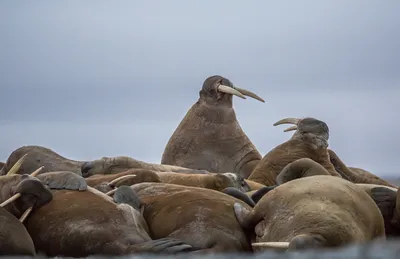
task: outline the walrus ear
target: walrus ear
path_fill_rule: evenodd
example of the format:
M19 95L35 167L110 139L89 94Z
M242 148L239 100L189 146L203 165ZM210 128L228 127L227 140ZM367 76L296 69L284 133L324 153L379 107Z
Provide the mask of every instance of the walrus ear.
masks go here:
M396 206L397 192L394 191L384 187L375 187L371 189L371 197L375 202L380 210L385 221L386 222L390 221L393 217L395 208Z
M36 176L42 183L46 185L51 189L79 190L82 191L87 189L87 184L85 179L81 176L72 172L68 171L59 171L57 172L49 172L40 174Z

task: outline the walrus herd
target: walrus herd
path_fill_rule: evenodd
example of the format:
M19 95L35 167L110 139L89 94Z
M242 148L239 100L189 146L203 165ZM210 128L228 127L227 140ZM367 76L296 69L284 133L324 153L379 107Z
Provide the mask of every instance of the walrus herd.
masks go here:
M332 248L378 240L383 241L400 236L400 192L398 187L361 168L348 166L329 146L329 128L326 122L311 117L299 118L284 118L272 125L291 124L284 132L295 131L291 137L262 156L240 126L233 108L233 95L245 99L249 97L264 103L262 98L249 90L235 86L229 79L215 75L204 80L198 101L192 106L168 141L159 164L149 163L126 156L101 158L93 161L77 161L66 158L48 148L40 146L23 146L12 152L5 163L0 163L0 255L10 255L84 257L95 255L121 255L150 253L155 254L256 253L268 249L289 251L296 250Z

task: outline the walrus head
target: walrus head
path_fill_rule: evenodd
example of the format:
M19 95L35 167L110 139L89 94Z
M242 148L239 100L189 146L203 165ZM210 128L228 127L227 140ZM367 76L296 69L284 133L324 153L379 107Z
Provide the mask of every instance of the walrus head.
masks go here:
M46 204L51 201L53 197L51 192L40 180L33 176L25 174L21 175L17 174L0 176L0 198L1 202L0 206L4 208L18 218L20 218L27 210L29 214L32 209L38 208Z
M318 146L321 146L326 148L328 147L329 133L329 128L326 123L320 120L310 117L304 118L285 118L273 124L275 126L283 124L294 124L294 125L284 130L284 132L292 131L293 130L297 130L292 137L293 138L301 136L311 136L319 140Z
M219 75L209 76L203 83L203 86L199 93L200 95L200 100L210 104L215 104L217 103L221 104L232 105L232 96L235 95L241 98L246 99L246 95L262 102L266 102L263 99L254 93L248 90L236 87L230 80Z

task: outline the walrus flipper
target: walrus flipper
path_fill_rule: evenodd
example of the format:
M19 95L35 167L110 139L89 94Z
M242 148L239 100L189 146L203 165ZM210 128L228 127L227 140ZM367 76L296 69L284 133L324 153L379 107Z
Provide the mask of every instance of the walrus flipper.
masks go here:
M240 200L241 200L250 206L253 207L255 206L255 202L247 195L241 191L236 188L232 187L228 187L224 189L223 188L222 192Z
M51 189L79 190L82 191L87 189L87 185L86 181L83 177L78 175L75 173L68 171L59 171L55 172L49 172L40 174L36 176L42 183L46 185Z
M180 240L171 238L163 238L161 239L153 240L143 243L131 246L130 249L133 253L141 252L142 253L170 253L170 254L182 252L187 252L194 251L194 248L190 245L187 244Z
M118 204L124 203L129 205L135 209L140 211L141 206L141 202L139 197L133 189L128 186L120 186L115 192L113 197L114 201Z
M261 188L251 195L251 199L257 204L260 199L270 191L277 187L277 185L272 185L274 186L266 186Z
M374 200L381 212L383 217L384 217L385 221L389 220L393 217L393 213L395 209L396 206L397 192L396 192L385 187L376 187L371 189L371 198Z

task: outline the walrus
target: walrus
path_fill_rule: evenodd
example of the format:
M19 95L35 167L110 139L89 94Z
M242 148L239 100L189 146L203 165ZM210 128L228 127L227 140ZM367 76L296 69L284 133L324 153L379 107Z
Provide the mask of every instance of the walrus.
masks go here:
M275 123L274 126L286 123L293 123L297 125L288 129L288 130L297 129L291 138L287 141L279 145L266 154L257 165L254 170L248 178L248 179L268 186L272 186L276 184L276 178L285 166L294 161L301 158L310 158L323 166L328 171L331 176L342 177L335 169L330 161L328 151L327 151L329 135L329 128L325 122L312 118L297 119L291 118L285 118Z
M0 198L1 202L0 207L0 240L1 244L0 249L0 255L20 255L35 256L36 254L34 244L28 232L22 223L31 212L47 203L51 201L52 195L50 191L36 178L33 176L36 171L29 175L10 175L0 176Z
M104 193L106 193L112 190L116 187L123 185L127 185L129 186L137 183L146 182L161 182L161 180L157 173L151 170L143 169L130 169L121 173L111 174L96 174L89 177L85 178L88 185ZM125 176L135 176L133 177L124 177Z
M35 256L36 254L34 245L32 240L29 234L22 223L13 215L4 209L0 207L0 240L1 244L0 249L0 256L20 255Z
M390 187L396 188L398 187L384 180L372 173L360 168L346 166L345 164L340 158L333 150L329 149L328 150L328 151L331 163L334 165L336 171L338 171L341 175L345 175L345 177L349 179L351 182L356 183L374 184L387 186Z
M390 187L385 185L369 184L355 184L360 187L367 192L376 203L382 214L384 220L385 226L385 233L388 238L398 238L400 235L400 193L398 188Z
M158 175L163 183L169 183L187 186L199 187L204 188L220 191L228 187L233 187L243 192L250 191L250 187L242 177L233 173L220 173L198 174L186 174L170 172L157 172Z
M191 250L191 246L172 238L153 240L149 233L147 224L140 212L134 209L131 205L123 203L118 204L110 197L88 186L84 178L73 173L53 173L41 174L37 176L42 181L53 187L51 191L53 197L52 201L37 209L28 217L24 223L33 241L37 251L49 257L61 256L68 257L86 257L92 255L125 255L135 253L177 253ZM66 182L71 189L64 189Z
M167 143L162 156L161 164L175 165L190 168L207 170L208 172L220 173L230 172L238 174L245 178L252 172L255 166L261 160L261 155L253 144L243 131L237 119L232 104L232 99L233 95L241 97L248 96L263 102L265 101L255 94L247 90L236 87L230 80L218 75L208 77L204 82L199 94L199 99L189 110L172 135Z
M237 219L250 236L256 237L254 247L260 246L267 247L279 247L291 250L312 249L341 246L359 242L365 242L377 239L385 239L385 231L383 218L377 205L367 193L359 187L347 180L329 175L316 175L292 180L276 187L265 195L261 199L252 210L247 209L240 203L235 203L234 208Z
M5 165L5 163L4 162L0 162L0 173L2 169Z
M50 149L40 146L23 146L13 151L8 158L5 165L0 171L0 175L6 175L10 168L18 161L22 162L16 174L28 174L40 167L44 167L41 173L57 171L68 171L73 172L79 175L81 174L81 166L84 162L69 159L62 156Z
M103 157L97 160L87 161L81 165L81 172L82 176L86 178L98 174L113 174L120 173L126 171L130 169L142 169L151 170L157 172L172 172L192 174L206 174L210 172L203 170L199 170L190 168L186 168L177 166L147 163L130 157L124 156L118 156L116 157Z
M236 202L240 203L245 208L252 208L240 200L223 193L215 190L171 184L161 183L140 183L130 186L137 194L143 207L143 215L154 238L164 238L166 237L179 239L197 249L196 253L219 252L251 252L252 250L248 238L237 221L233 212L233 204Z

